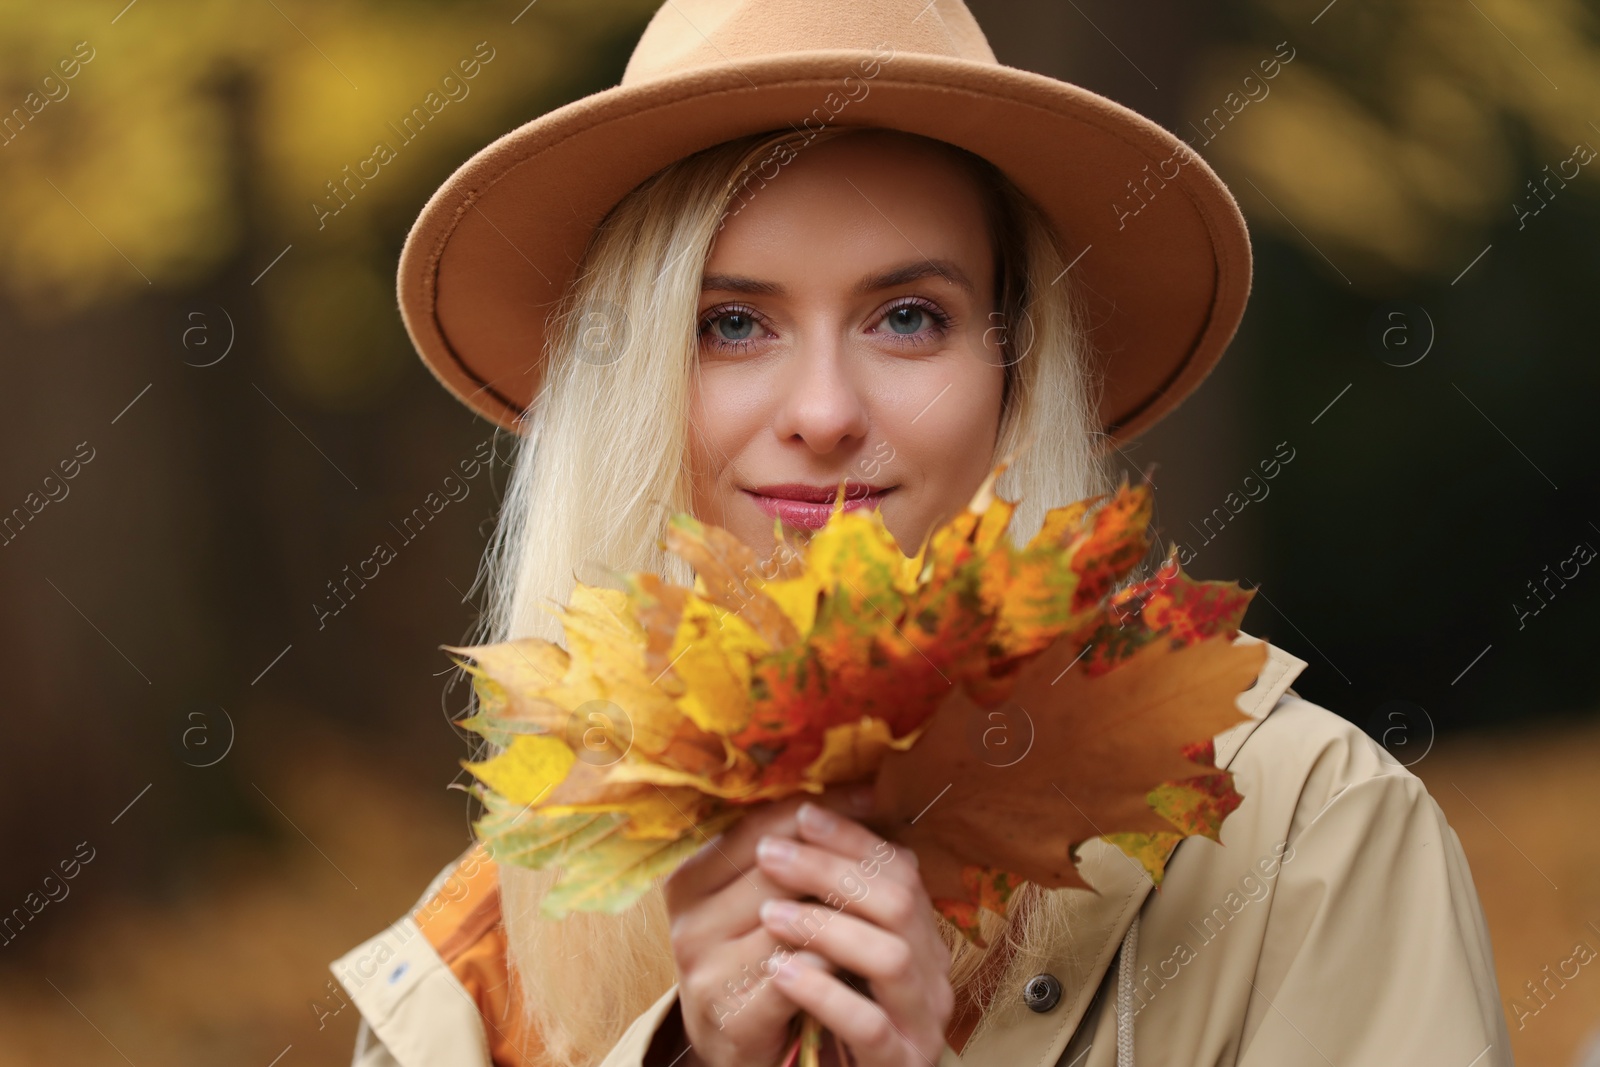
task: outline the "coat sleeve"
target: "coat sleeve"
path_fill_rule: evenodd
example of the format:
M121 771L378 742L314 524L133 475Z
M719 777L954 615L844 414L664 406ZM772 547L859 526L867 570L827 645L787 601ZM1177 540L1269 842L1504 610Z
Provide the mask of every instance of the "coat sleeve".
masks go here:
M1388 1065L1440 1064L1461 1067L1510 1067L1512 1060L1486 926L1464 852L1437 804L1414 774L1397 768L1347 785L1310 818L1294 842L1295 862L1282 866L1243 1028L1238 1067L1279 1067L1285 1063Z
M633 1022L599 1067L670 1067L681 1062L686 1046L679 1008L678 989L676 984ZM947 1044L935 1067L962 1067L962 1061Z

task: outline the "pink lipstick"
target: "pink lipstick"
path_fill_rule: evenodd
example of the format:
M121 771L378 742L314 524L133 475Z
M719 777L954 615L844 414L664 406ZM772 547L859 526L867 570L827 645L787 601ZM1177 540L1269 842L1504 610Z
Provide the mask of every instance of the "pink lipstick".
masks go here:
M838 484L819 486L800 483L786 483L760 486L753 489L743 489L766 514L779 519L788 526L815 529L821 528L828 520L838 493ZM879 487L864 483L846 481L844 511L876 507L894 487Z

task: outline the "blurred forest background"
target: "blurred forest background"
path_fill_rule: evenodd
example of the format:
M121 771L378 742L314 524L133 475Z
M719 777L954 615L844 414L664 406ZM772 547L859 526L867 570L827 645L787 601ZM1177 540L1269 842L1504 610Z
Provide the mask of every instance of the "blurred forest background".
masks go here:
M0 1064L345 1064L357 1024L353 1007L328 1016L327 963L399 916L470 835L464 794L446 790L468 745L450 722L466 698L440 645L470 634L473 580L506 473L492 463L340 614L319 620L312 604L468 457L500 441L428 376L403 334L392 289L399 246L427 195L483 143L555 106L615 83L657 0L311 3L306 0L110 0L0 4L0 183L0 512L29 511L0 538L0 673L11 680L0 725L0 912L20 906L64 860L81 863L69 889L0 947ZM1161 533L1195 551L1190 573L1259 586L1246 627L1310 661L1296 691L1365 726L1426 781L1466 846L1483 899L1519 1064L1577 1065L1600 1012L1600 980L1590 967L1540 1002L1525 987L1585 945L1600 950L1600 838L1593 829L1600 682L1594 669L1600 575L1581 565L1600 543L1599 347L1600 149L1600 6L1592 0L1222 0L971 0L1002 62L1083 83L1189 137L1284 42L1294 58L1199 149L1234 191L1249 218L1258 266L1250 313L1226 360L1179 412L1123 452L1130 471L1155 463ZM320 218L312 204L482 41L494 58L337 216ZM1244 477L1290 453L1263 498L1240 505Z

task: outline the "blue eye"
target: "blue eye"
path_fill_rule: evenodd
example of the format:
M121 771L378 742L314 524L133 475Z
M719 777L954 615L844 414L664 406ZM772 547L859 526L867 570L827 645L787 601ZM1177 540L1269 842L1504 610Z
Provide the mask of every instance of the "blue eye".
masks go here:
M727 306L711 311L700 320L699 332L703 345L711 349L730 353L744 350L756 344L761 339L755 335L762 327L762 322L752 310L736 306Z
M954 320L937 305L919 298L912 298L889 308L879 321L889 324L889 333L885 336L895 344L918 346L939 340L953 328Z
M914 334L921 328L926 315L922 308L908 304L896 308L890 311L886 317L895 332L903 334Z
M721 338L732 341L748 339L755 326L755 322L749 315L735 311L719 315L712 323Z

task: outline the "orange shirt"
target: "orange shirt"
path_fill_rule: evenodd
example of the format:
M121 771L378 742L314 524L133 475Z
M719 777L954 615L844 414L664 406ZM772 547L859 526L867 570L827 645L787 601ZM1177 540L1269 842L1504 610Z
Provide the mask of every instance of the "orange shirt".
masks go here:
M524 1029L515 984L508 972L497 867L480 844L466 854L439 890L412 914L423 935L479 1007L494 1067L533 1067L541 1060L542 1047L535 1034Z

